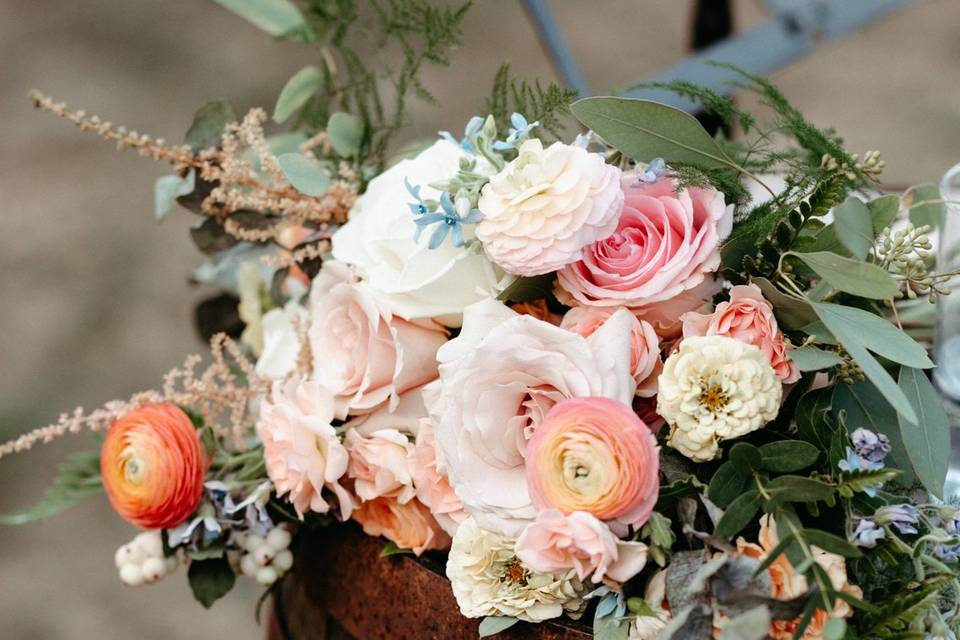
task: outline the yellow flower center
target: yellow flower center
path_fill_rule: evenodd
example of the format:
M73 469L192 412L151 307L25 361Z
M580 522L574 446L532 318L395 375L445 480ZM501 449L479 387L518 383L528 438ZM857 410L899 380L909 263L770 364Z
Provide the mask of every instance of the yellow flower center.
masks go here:
M501 578L501 582L505 582L526 587L529 575L528 571L516 557L513 557L504 564Z
M728 403L730 399L728 394L717 384L712 384L704 388L701 392L699 399L700 404L705 407L713 414L719 413Z

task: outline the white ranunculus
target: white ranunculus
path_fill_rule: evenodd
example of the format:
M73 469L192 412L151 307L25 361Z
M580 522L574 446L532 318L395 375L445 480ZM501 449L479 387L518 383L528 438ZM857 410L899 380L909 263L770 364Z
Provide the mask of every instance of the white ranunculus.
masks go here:
M516 537L537 514L528 493L524 462L526 443L551 408L561 400L573 397L600 396L631 403L636 385L631 373L631 341L632 317L625 309L617 312L587 338L527 315L519 315L498 301L486 300L466 308L462 333L439 349L440 374L439 395L434 387L424 396L436 427L437 448L451 484L467 511L485 528Z
M299 304L291 300L283 307L270 310L262 316L263 339L263 348L256 364L256 373L262 377L274 380L283 380L295 369L301 348L301 341L294 325L294 319L298 318L301 323L307 323L307 311Z
M489 616L511 616L534 623L557 617L566 612L576 618L583 612L585 587L573 569L554 573L541 573L533 571L516 557L514 550L515 540L481 528L474 518L467 517L458 528L447 560L446 573L463 616L474 618Z
M777 416L782 395L782 385L766 355L754 345L724 336L689 337L682 341L678 350L667 359L660 377L657 412L670 426L668 445L695 461L711 461L719 454L719 441L743 436L762 427Z
M403 160L372 180L350 213L349 221L333 235L332 250L336 259L354 265L362 276L398 316L408 319L443 317L446 324L457 327L463 309L470 304L498 292L503 274L482 254L446 241L436 249L428 249L429 232L416 243L414 236L417 227L408 205L414 201L404 185L405 179L412 185L420 185L423 199L439 199L440 192L428 185L448 181L458 173L460 159L465 155L461 147L441 139L412 159ZM464 230L466 239L474 237L473 228L468 224Z

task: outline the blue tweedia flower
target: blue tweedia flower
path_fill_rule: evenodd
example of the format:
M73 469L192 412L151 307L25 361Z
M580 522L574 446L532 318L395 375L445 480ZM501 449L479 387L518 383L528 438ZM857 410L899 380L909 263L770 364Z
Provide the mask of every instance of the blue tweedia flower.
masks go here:
M429 210L427 205L422 198L420 194L421 189L421 185L412 185L405 176L404 181L405 187L410 195L416 200L412 203L408 203L408 206L413 214L418 215L426 214Z
M492 148L497 151L503 151L513 149L529 137L532 130L539 125L539 120L529 124L525 117L519 113L513 113L511 117L511 124L514 125L508 129L508 138L504 141L495 141Z
M482 128L485 120L479 116L473 116L468 122L464 130L464 136L461 140L457 140L449 131L442 131L438 132L441 137L459 146L469 153L476 154L478 150L470 140L478 135Z
M882 463L885 458L891 451L891 446L888 437L883 434L878 434L863 428L858 428L851 435L851 442L858 455L864 460L870 463Z
M461 248L464 244L463 224L476 224L483 218L482 213L476 209L471 209L470 199L463 197L457 197L456 204L452 201L449 193L445 191L441 194L440 201L441 211L426 214L418 217L415 221L417 228L414 238L418 243L421 231L428 226L436 224L436 229L432 232L428 245L428 249L436 249L441 246L447 235L451 235L454 246Z
M656 157L643 169L637 171L637 179L639 183L648 184L655 182L666 173L666 166L662 157Z
M919 519L919 510L915 506L908 504L901 504L899 505L890 505L882 507L875 512L874 518L878 524L889 524L893 526L902 534L918 534L917 526Z
M960 561L960 544L939 544L934 547L933 553L936 557L945 562L949 562L954 563Z
M853 534L851 541L852 543L865 548L874 548L879 540L885 537L885 530L879 527L874 521L867 519L863 519L858 522L857 527Z
M884 468L883 462L867 462L855 451L848 446L846 449L846 458L839 461L837 465L841 470L849 472L864 470L878 470ZM869 487L864 489L864 493L871 497L875 497L878 492L878 487Z

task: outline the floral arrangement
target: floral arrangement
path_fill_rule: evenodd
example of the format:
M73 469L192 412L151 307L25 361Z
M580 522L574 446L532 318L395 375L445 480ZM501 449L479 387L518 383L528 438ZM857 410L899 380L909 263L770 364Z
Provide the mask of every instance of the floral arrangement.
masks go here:
M608 639L954 638L960 623L960 509L942 495L949 450L949 422L931 384L923 321L951 274L936 272L929 235L942 213L942 202L924 185L901 196L876 194L883 163L876 152L850 155L836 135L810 124L768 81L740 72L741 88L759 95L767 120L740 110L729 98L683 82L661 85L696 101L725 124L715 137L687 114L656 102L606 97L574 99L563 89L515 81L501 68L485 115L470 120L461 139L446 132L390 161L390 139L403 122L406 92L430 96L416 78L421 65L446 62L466 12L417 1L376 3L383 42L399 42L402 64L393 71L396 113L385 113L380 85L351 46L352 3L220 0L275 36L322 46L325 66L300 70L282 90L272 117L290 130L267 136L267 113L256 108L241 118L223 101L201 108L182 145L172 146L34 95L36 106L175 168L156 185L156 214L162 220L177 202L199 216L191 237L210 258L195 278L235 295L211 342L211 361L193 355L156 389L87 414L79 411L0 447L0 457L84 428L105 433L99 452L74 457L39 508L3 518L10 524L48 516L101 489L120 516L143 531L115 554L120 579L131 587L155 582L184 564L196 599L208 607L243 574L270 588L294 569L297 540L310 527L354 520L367 534L387 539L383 554L446 552L446 575L464 617L481 618L480 635L492 635L518 622L592 616L594 637ZM584 126L579 136L563 133L571 114Z

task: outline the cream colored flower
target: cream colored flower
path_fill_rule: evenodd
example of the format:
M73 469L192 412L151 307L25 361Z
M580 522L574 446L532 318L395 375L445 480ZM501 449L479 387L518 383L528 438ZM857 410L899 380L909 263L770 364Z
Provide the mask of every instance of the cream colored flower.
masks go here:
M483 188L478 206L485 218L476 226L476 233L491 259L510 273L526 276L548 273L580 259L584 248L614 232L624 199L620 184L621 171L615 166L607 164L601 155L558 142L544 149L541 140L531 139L519 146L519 155Z
M722 336L705 336L683 339L678 350L668 358L658 382L659 388L657 411L671 427L668 445L695 461L708 461L718 456L720 441L740 437L760 428L776 417L782 396L782 385L767 357L756 347L736 339Z
M487 616L512 616L526 621L537 622L560 616L565 611L573 617L579 617L585 605L583 598L586 589L573 569L554 573L537 573L522 563L515 555L515 540L481 528L473 518L469 517L461 523L453 540L447 563L446 573L463 615L472 618Z

